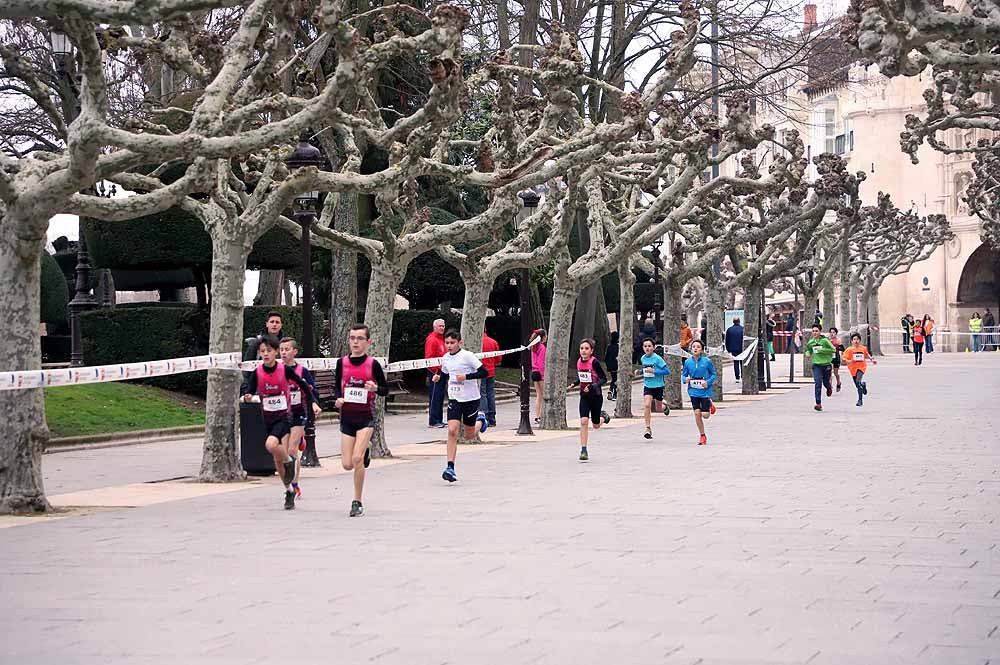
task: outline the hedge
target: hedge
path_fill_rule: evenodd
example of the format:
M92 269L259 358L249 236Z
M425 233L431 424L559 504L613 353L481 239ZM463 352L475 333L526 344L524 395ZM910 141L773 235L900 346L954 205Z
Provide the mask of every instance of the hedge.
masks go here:
M41 256L41 286L40 291L41 321L47 324L48 332L52 333L66 324L68 315L69 289L63 273L55 258L44 250Z

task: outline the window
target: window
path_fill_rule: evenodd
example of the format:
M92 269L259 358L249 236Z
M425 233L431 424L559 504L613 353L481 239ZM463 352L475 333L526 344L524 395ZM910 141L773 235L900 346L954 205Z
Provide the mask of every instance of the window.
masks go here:
M824 145L824 152L829 153L835 152L836 126L836 114L835 109L827 108L824 113L825 136Z
M835 153L838 155L843 155L846 151L846 136L842 134L835 137Z
M849 146L848 150L853 152L855 146L854 137L854 131L850 130L848 134L848 142Z

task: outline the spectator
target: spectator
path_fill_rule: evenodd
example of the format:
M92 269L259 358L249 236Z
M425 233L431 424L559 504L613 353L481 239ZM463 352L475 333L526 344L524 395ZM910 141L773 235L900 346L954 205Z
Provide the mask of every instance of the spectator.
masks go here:
M611 333L610 338L610 342L606 350L604 361L605 365L609 374L610 383L608 397L609 401L615 401L617 397L617 392L618 388L617 384L619 367L618 356L620 348L620 333L616 331Z
M700 340L704 349L706 349L706 356L707 354L707 318L703 315L701 319L701 323Z
M922 321L925 339L925 353L933 353L934 349L933 343L934 321L928 314L925 314Z
M982 350L981 341L981 335L983 323L978 312L975 312L969 322L969 328L972 339L972 348L973 352L978 352Z
M796 353L798 349L795 341L796 321L796 316L795 312L789 312L786 317L785 324L785 332L789 333L787 348L790 353Z
M813 325L819 325L822 329L823 323L823 316L821 311L817 308L815 311Z
M633 343L633 363L637 362L639 357L643 354L642 347L642 341L647 338L654 340L655 345L657 342L655 324L651 318L647 318L637 333Z
M281 314L276 311L272 311L267 314L264 327L259 334L254 337L245 339L245 349L243 357L243 361L250 361L257 360L259 356L259 347L262 339L266 336L271 336L278 340L283 339L283 319ZM248 384L251 372L243 372L244 383Z
M903 352L907 354L911 353L910 348L911 324L912 317L908 314L904 314L901 318L900 323L903 334Z
M987 343L984 348L988 351L994 351L997 349L998 341L996 326L996 321L993 313L987 307L982 318L983 326L986 331L986 339Z
M776 325L772 314L768 313L766 320L766 339L769 357L770 361L775 362L774 347L774 332Z
M480 409L484 414L489 427L496 427L495 378L495 369L500 361L500 356L482 358L482 363L487 371L487 377L480 380L480 386L481 400ZM482 339L482 352L500 351L499 343L484 331Z
M734 356L738 356L743 350L743 345L744 329L739 318L733 318L733 324L726 330L725 337L725 346L727 351ZM734 371L736 380L741 380L741 363L734 359Z
M689 351L689 347L694 338L693 332L689 326L686 317L682 317L680 329L680 346L685 351Z
M433 365L428 367L426 380L429 394L429 428L442 428L446 427L443 416L444 397L447 381L433 381L433 377L441 372L441 365ZM447 351L444 341L445 321L439 318L434 321L432 330L425 339L424 359L440 358L444 356Z

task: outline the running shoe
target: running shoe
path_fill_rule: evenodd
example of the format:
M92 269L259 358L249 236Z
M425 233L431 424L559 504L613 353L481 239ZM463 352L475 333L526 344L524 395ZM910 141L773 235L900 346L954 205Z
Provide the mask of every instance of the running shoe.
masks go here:
M706 445L707 443L707 439L706 435L703 434L699 436L698 446L699 445Z
M362 516L364 513L364 509L362 503L359 501L354 500L351 505L351 509L348 517L353 517Z
M446 467L442 474L443 479L449 482L453 482L457 481L457 477L455 471L453 467Z
M589 457L588 452L586 447L582 447L580 452L579 459L581 461L588 461Z
M445 428L447 425L444 423L439 423L429 426L432 428L439 428L437 429Z
M497 425L496 421L494 420L488 420L489 427L496 427Z
M369 446L365 451L363 464L364 468L368 468L371 463L371 451Z
M480 429L480 433L484 433L488 428L489 424L484 413L480 411L476 419L478 420Z
M663 414L665 417L670 415L670 408L664 402L663 407Z
M857 407L861 407L863 405L863 401L860 399L859 399L856 404Z
M714 403L712 403L711 402L709 411L710 415L714 415L717 411L716 407Z
M295 492L290 490L285 491L284 510L291 510L295 508Z
M839 393L841 391L842 385L843 384L839 383L836 386L836 392L838 392Z
M651 428L647 428L645 431L644 436L645 439L652 439L652 435Z
M305 451L306 445L304 441L303 441L298 444L298 450L301 452Z
M823 409L822 405L818 404L817 403L814 407L814 410L819 412L820 411L824 410Z
M293 459L283 463L283 469L282 478L284 486L290 485L295 475L295 460Z
M826 393L827 397L832 397L833 392L832 388L828 387L826 390Z
M601 418L603 419L603 422L606 426L611 420L611 416L604 411L601 411Z
M862 392L863 395L867 395L868 391L866 382L861 382L861 386Z
M296 499L300 499L302 495L302 493L300 488L297 484L293 483L292 488Z

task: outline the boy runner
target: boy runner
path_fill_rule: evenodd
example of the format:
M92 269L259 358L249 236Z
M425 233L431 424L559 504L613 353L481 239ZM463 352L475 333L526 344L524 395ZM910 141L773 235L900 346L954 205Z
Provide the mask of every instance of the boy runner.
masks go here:
M447 465L441 477L448 482L457 481L454 465L456 457L460 425L464 425L466 439L474 439L476 435L476 425L481 397L479 386L477 379L487 378L487 370L481 361L472 353L462 348L461 334L455 330L449 330L443 335L447 352L441 359L441 372L434 375L432 379L434 383L440 382L442 376L446 376L448 401L447 412L448 429L447 452Z
M366 468L371 464L370 443L375 428L375 403L378 396L387 397L389 390L381 364L367 353L371 342L368 325L356 324L351 327L348 338L350 354L341 358L335 370L334 395L340 414L340 426L342 445L342 465L345 470L353 470L354 494L349 517L363 516L362 495Z
M295 474L297 447L290 446L290 420L291 416L289 383L296 383L308 401L312 401L309 385L300 378L293 368L278 364L276 360L280 345L277 339L266 334L260 341L259 352L263 363L250 373L246 384L241 389L244 401L251 402L256 395L261 402L266 432L265 448L273 455L276 469L280 471L285 490L284 509L293 510L295 494L291 485Z
M654 411L658 413L662 411L667 415L670 411L663 406L664 386L664 377L670 375L670 370L663 358L654 352L655 346L654 340L647 337L642 341L643 355L639 358L643 368L637 372L643 377L644 415L646 427L644 438L652 440L651 423L651 415Z
M831 380L833 358L836 353L836 349L832 342L822 332L820 324L814 324L812 328L812 337L806 342L804 355L812 358L812 371L814 383L815 411L823 411L821 391L825 385L827 397L832 396L833 392Z
M318 402L319 397L315 379L308 369L297 363L296 359L300 349L296 340L290 337L285 337L280 340L279 352L283 364L294 369L297 375L310 386L313 417L317 417L321 412ZM310 418L301 392L296 384L292 383L289 387L292 420L289 447L300 453L305 450L304 432ZM296 455L296 467L292 488L297 498L301 498L301 490L298 483L301 466L301 455Z
M867 348L862 343L860 333L853 333L851 336L851 346L846 349L844 353L844 357L858 393L858 399L856 406L861 407L863 404L863 396L868 394L867 384L864 380L866 365L866 359L871 360L872 364L878 364L870 354Z
M581 450L579 457L580 461L589 461L589 455L587 447L589 434L589 426L588 419L592 422L595 430L600 429L602 419L605 425L610 422L610 417L603 409L603 398L602 387L607 381L607 376L600 364L593 355L596 342L591 339L583 339L580 344L580 356L577 362L578 377L570 387L579 386L580 390L580 401L579 405Z
M711 399L713 386L717 376L714 365L709 358L703 355L704 344L698 339L694 339L690 346L691 357L686 359L682 368L682 383L687 383L689 398L699 433L698 445L707 445L707 439L703 422L716 413L716 408Z

